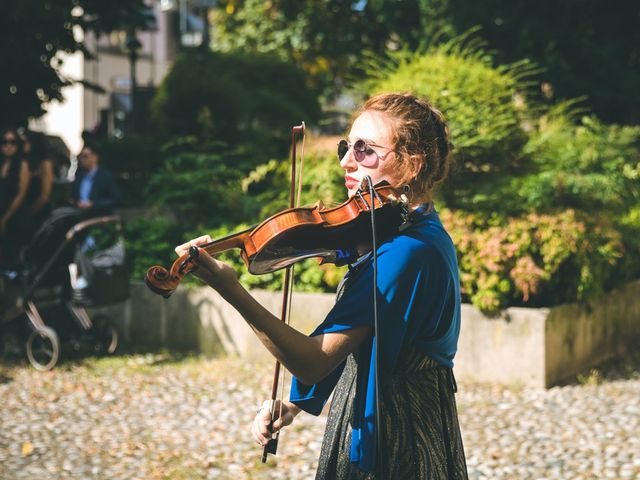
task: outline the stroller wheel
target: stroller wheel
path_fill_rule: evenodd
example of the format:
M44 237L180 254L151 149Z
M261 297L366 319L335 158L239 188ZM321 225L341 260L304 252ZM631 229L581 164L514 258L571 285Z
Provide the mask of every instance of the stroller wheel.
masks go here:
M34 331L30 335L26 343L26 351L28 359L32 366L38 370L43 371L51 370L56 364L59 358L60 350L60 344L57 333L50 327L44 326L44 327Z
M115 325L105 316L99 316L93 320L94 326L94 339L95 337L94 347L96 354L103 355L109 355L115 353L119 340L119 332Z

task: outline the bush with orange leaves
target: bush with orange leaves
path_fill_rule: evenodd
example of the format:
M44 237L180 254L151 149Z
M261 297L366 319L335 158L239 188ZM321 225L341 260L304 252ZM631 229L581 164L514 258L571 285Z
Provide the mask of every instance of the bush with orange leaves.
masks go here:
M485 312L491 313L510 305L531 306L549 306L566 302L587 300L607 289L612 282L616 267L623 254L623 246L615 229L611 228L604 219L589 218L569 209L555 214L528 214L518 218L487 219L479 215L446 209L440 212L443 223L451 235L458 252L463 300L469 301Z

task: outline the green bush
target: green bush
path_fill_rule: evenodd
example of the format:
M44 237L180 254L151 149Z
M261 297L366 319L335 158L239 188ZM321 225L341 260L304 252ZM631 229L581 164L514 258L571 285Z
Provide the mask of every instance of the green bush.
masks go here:
M288 125L298 124L304 119L310 122L318 116L319 110L316 96L306 88L303 73L293 65L269 55L252 55L200 52L180 55L163 81L152 103L152 116L159 131L165 138L194 135L203 140L224 142L228 148L242 155L255 166L272 158L286 157L290 141Z
M184 54L176 61L158 91L152 105L153 118L156 125L155 140L159 154L156 162L147 165L145 185L136 191L144 193L145 203L170 215L178 227L187 230L200 231L257 219L260 208L242 189L241 181L256 165L286 156L290 143L290 125L299 124L302 119L313 120L318 114L317 99L305 86L303 74L295 67L268 55L248 55L199 52Z
M151 266L160 265L168 268L175 259L174 248L181 243L182 237L179 227L167 218L159 217L151 219L140 218L126 223L124 234L131 278L136 281L142 281Z
M638 207L640 203L640 126L605 125L592 116L581 115L571 103L557 106L541 117L529 134L529 139L524 148L525 154L531 157L535 163L535 171L519 180L518 201L521 211L533 211L550 212L560 209L571 208L590 218L598 218L598 223L593 228L608 229L610 236L618 236L624 256L615 265L616 284L640 277L640 218ZM603 284L602 289L612 286L610 282ZM609 268L610 275L614 272Z
M205 143L192 136L178 138L166 144L163 150L163 162L159 168L151 174L146 190L146 196L150 204L172 213L177 225L185 229L203 228L241 220L243 216L243 195L239 185L243 173L238 167L239 160L234 166L234 153L226 150L222 145L213 142Z
M362 83L362 87L369 96L380 92L405 91L429 98L436 107L444 112L452 134L456 163L444 192L447 203L451 208L494 208L495 189L511 191L503 178L522 174L529 169L528 158L523 156L522 147L527 141L523 123L536 109L535 102L529 98L530 80L536 71L535 67L526 61L504 66L493 67L491 55L484 51L482 43L470 36L464 36L447 43L433 46L423 52L411 52L403 51L392 53L385 59L373 59L369 68L373 75Z
M539 118L535 129L530 132L528 141L524 148L524 153L532 158L536 166L536 172L527 176L522 183L520 194L522 208L528 210L547 210L560 207L581 209L585 211L602 210L612 212L625 212L640 202L640 127L605 125L592 116L583 116L577 119L579 113L570 103L560 105Z
M258 166L245 177L242 182L244 192L250 197L259 218L265 218L289 206L291 166L290 161L272 161ZM300 205L311 205L320 199L327 207L346 201L343 173L335 154L312 153L306 156L304 164L302 168L303 184L301 191Z

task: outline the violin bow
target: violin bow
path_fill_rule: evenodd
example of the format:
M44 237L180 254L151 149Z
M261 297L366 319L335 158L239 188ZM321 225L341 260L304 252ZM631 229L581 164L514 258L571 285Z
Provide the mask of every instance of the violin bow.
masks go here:
M292 156L289 207L292 208L298 206L301 194L305 133L305 124L303 121L300 125L292 127ZM289 322L291 300L293 285L293 264L285 269L285 273L283 287L283 295L281 311L281 320L288 324ZM277 359L275 364L270 404L271 427L276 417L276 408L278 393L278 385L280 377L281 364ZM279 431L273 434L263 449L261 461L265 463L269 454L276 455L279 436ZM298 186L297 199L295 190L296 178L296 134L302 134L302 147L300 171L298 178ZM279 407L278 418L282 416L282 399L280 399ZM281 394L284 394L284 372L282 378L282 383Z

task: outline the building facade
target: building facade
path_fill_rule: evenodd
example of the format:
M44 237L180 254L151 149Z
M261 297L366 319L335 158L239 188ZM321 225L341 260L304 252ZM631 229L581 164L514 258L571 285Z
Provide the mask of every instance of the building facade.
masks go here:
M132 127L132 122L143 121L143 109L170 68L175 58L183 46L193 46L194 40L206 41L207 22L201 19L211 5L193 0L149 0L148 4L150 21L148 30L132 32L116 31L100 36L90 33L83 39L89 51L94 52L95 58L87 58L78 52L72 55L62 55L64 62L60 72L62 76L79 81L63 90L65 101L49 103L47 114L31 123L31 128L63 138L72 154L77 154L82 145L81 135L83 130L98 131L113 137L123 137ZM134 81L137 87L132 99L132 85ZM135 78L132 74L132 68L135 64Z

